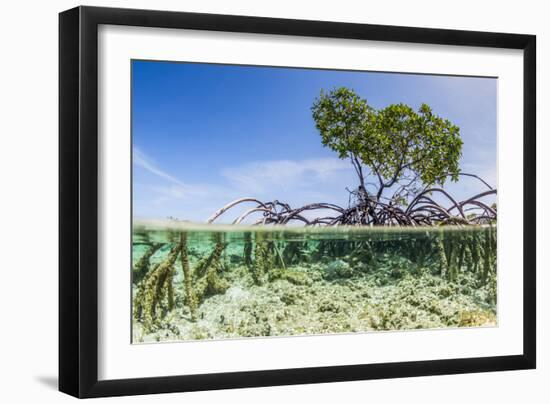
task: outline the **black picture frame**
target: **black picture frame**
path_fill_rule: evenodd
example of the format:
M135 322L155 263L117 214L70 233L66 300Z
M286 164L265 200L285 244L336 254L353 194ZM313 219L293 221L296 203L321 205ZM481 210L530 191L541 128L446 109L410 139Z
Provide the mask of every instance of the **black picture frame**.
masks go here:
M527 35L389 26L176 12L88 7L77 7L59 14L59 322L59 390L77 397L96 397L313 383L525 369L534 369L536 365L536 160L536 36ZM523 355L472 358L255 371L98 381L98 137L98 28L100 24L284 35L465 46L518 49L523 50L524 65L523 90L523 167L524 173L523 210Z

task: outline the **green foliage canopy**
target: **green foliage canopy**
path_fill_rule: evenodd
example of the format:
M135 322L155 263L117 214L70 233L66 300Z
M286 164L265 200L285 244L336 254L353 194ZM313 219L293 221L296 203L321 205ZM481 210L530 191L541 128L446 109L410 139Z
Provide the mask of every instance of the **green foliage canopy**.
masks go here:
M397 184L402 189L393 196L402 197L402 191L419 183L429 186L436 184L443 185L447 178L457 182L460 171L459 166L463 143L460 136L459 128L448 120L437 116L427 104L422 104L417 111L405 104L393 104L378 110L369 106L366 100L357 95L353 90L341 86L329 92L322 91L312 106L313 118L322 138L322 143L338 153L339 158L344 159L349 158L358 175L361 189L366 192L365 179L365 166L369 169L371 174L378 180L376 198L380 198L384 190Z

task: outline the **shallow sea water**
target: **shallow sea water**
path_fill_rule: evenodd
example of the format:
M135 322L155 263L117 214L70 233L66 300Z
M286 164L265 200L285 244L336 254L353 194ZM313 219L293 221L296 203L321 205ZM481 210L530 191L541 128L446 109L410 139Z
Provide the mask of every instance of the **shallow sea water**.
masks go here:
M496 227L379 228L363 227L310 228L300 227L255 227L212 225L196 225L180 222L145 222L134 224L132 243L132 271L133 343L233 338L284 336L397 330L497 326Z

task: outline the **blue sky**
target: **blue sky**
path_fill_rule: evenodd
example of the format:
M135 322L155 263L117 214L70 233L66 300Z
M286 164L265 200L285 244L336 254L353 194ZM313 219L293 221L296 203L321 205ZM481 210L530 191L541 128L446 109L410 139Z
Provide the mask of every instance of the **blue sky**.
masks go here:
M492 78L478 78L363 72L142 61L132 61L133 215L138 218L165 218L169 216L203 223L215 210L236 198L250 196L267 201L277 199L297 207L311 202L329 202L347 206L348 198L346 187L353 188L358 184L350 162L338 159L333 151L323 147L311 116L311 105L322 89L328 90L341 86L352 88L375 108L382 108L393 103L406 103L417 109L421 103L428 103L435 112L459 126L464 143L461 170L479 175L496 187L496 104L497 80ZM475 179L464 178L457 184L447 184L446 188L459 200L485 190ZM225 217L226 223L239 215L238 211Z

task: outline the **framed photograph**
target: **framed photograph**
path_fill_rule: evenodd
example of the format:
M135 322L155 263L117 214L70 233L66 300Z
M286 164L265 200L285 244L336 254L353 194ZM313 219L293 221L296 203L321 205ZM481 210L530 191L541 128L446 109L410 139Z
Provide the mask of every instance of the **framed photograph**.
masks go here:
M525 35L174 12L80 7L60 13L60 130L59 389L77 398L525 369L535 369L535 243L535 36Z

